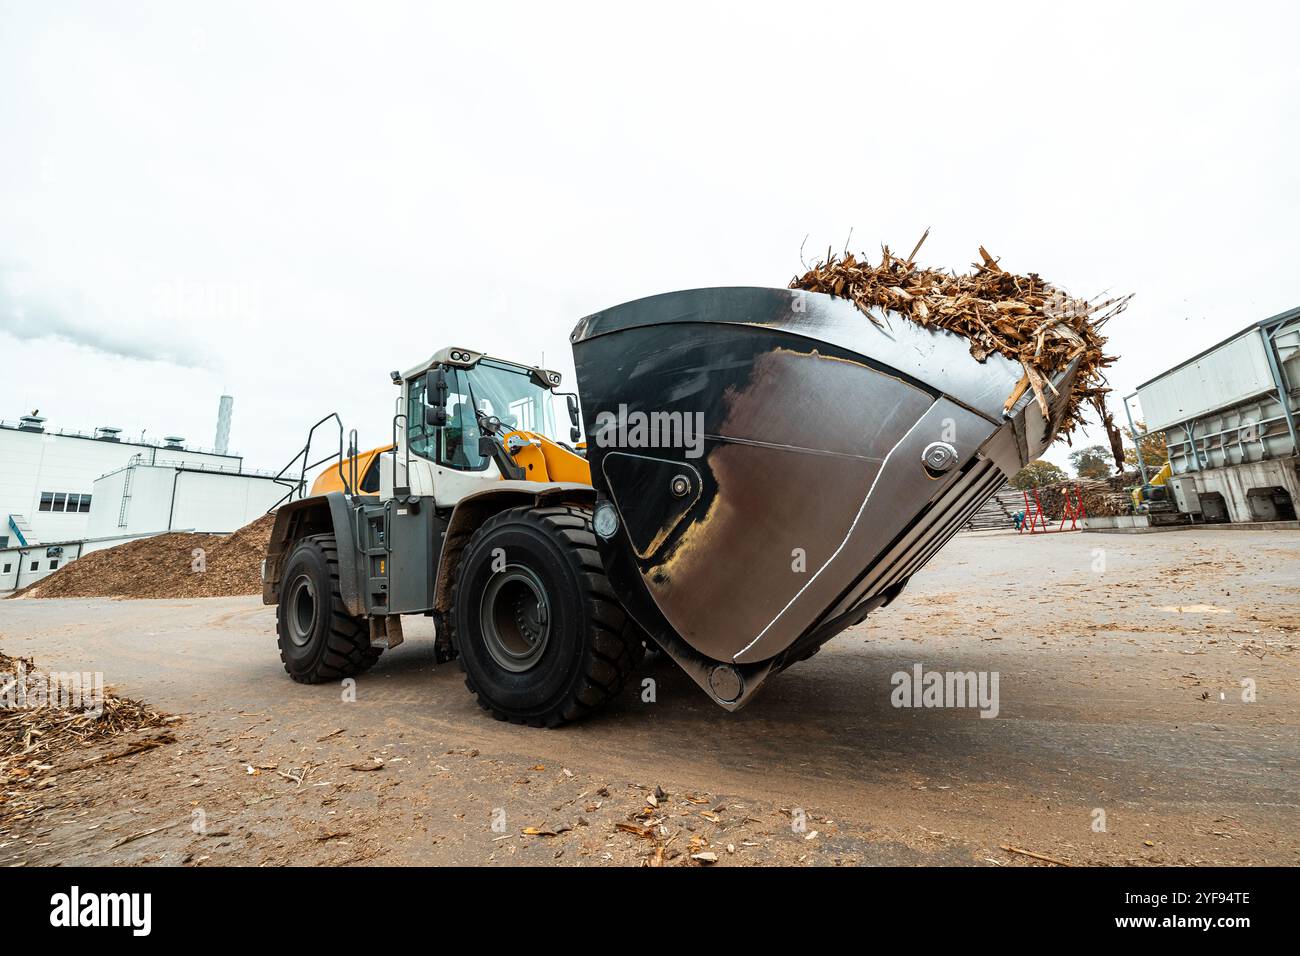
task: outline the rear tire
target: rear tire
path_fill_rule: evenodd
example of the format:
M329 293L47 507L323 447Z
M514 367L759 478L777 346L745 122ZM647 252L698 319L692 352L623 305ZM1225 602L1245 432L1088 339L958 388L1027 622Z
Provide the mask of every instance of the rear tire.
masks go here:
M288 557L283 574L276 619L281 660L290 678L301 683L329 682L362 673L374 664L382 652L382 648L371 647L366 622L349 614L340 594L336 541L334 535L314 535L300 540Z
M452 635L468 688L495 718L522 724L551 727L587 716L618 695L640 654L640 634L616 598L606 578L592 530L590 510L577 507L513 508L492 516L473 534L462 555L452 595Z

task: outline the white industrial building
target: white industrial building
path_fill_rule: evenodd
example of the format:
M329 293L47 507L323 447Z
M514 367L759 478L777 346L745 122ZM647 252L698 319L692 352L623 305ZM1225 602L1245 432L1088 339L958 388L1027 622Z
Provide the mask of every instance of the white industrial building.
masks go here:
M160 459L239 473L242 469L241 457L185 447L178 435L159 443L123 439L119 428L104 426L91 433L71 431L50 431L40 417L26 416L14 423L0 420L0 548L17 545L78 540L86 537L96 478L127 465L136 459L150 464Z
M89 515L87 537L93 540L123 535L134 536L176 530L193 530L214 533L229 533L260 517L285 496L291 488L266 475L223 471L200 465L176 463L161 460L155 463L135 462L101 477L93 483L93 506Z
M1194 520L1242 523L1296 521L1300 498L1300 311L1300 307L1262 320L1139 386L1134 396L1138 399L1148 432L1164 432L1171 472L1168 483L1177 512ZM1143 482L1150 477L1144 464Z
M239 455L187 446L179 435L156 441L123 438L119 428L104 426L89 432L52 430L35 414L13 421L0 421L0 591L26 586L78 556L134 538L175 530L228 533L263 514L290 490L289 483L246 470ZM231 401L222 397L217 441L224 446L229 430Z

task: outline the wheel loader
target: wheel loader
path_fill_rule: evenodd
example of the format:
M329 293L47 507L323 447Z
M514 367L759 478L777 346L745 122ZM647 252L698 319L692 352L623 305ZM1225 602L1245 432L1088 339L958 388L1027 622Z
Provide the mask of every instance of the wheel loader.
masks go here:
M1056 397L1045 411L1021 388L1022 366L997 354L975 361L964 338L883 312L872 321L846 299L784 288L707 288L651 296L586 316L571 333L577 393L560 393L559 373L453 346L391 379L399 391L389 450L380 453L377 495L357 485L355 437L334 468L343 489L293 500L278 509L263 568L263 601L277 605L278 644L285 669L296 682L329 682L360 673L403 640L402 616L420 614L435 619L437 663L459 661L468 689L494 718L549 727L589 715L617 695L647 647L660 649L727 711L743 707L772 675L812 655L828 640L890 602L1002 483L1051 444L1078 369L1072 364L1053 380ZM569 414L567 442L551 410L563 394ZM580 425L588 442L585 457L574 450Z

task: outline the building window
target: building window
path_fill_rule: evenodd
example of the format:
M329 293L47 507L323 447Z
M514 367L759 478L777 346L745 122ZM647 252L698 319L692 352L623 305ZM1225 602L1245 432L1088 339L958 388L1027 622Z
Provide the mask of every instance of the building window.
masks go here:
M9 543L9 535L0 535L0 549L7 548Z
M57 559L49 561L49 570L53 571L53 570L57 569L59 563Z
M30 570L34 572L38 570L39 561L32 561L30 566Z
M88 494L43 492L40 495L39 512L89 513L92 496Z
M4 567L3 573L7 574L11 572L12 567L12 563L6 563Z

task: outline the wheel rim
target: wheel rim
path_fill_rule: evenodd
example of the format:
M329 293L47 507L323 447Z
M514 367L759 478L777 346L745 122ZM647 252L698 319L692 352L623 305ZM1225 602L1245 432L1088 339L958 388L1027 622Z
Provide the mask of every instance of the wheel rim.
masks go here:
M494 575L485 589L480 604L480 624L484 642L492 659L505 670L515 673L526 671L538 662L546 649L550 632L550 608L545 589L535 573L524 566L512 565Z
M290 640L295 646L304 647L310 642L314 629L317 605L315 588L311 578L304 574L296 578L291 586L288 604L288 629Z

